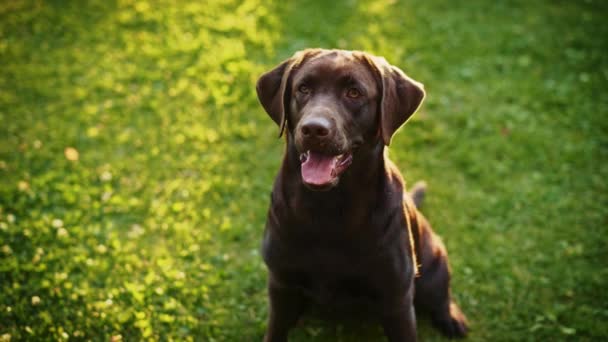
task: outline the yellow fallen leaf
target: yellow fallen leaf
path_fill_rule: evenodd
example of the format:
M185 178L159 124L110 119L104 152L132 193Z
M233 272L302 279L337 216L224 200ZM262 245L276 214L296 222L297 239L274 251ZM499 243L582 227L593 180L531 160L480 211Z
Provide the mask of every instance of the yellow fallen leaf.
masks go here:
M75 148L71 147L66 147L64 151L64 154L67 160L73 161L77 161L79 158L79 153Z
M28 190L29 188L29 183L27 181L23 181L23 180L18 182L18 189L23 192Z

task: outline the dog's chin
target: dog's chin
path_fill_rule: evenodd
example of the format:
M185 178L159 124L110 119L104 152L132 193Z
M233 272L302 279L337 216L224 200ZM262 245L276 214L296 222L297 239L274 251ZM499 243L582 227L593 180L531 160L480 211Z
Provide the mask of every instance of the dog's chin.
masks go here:
M323 184L318 185L320 184L307 183L307 182L303 180L303 184L310 190L318 192L325 192L330 190L338 185L339 181L339 177L335 178L331 182Z
M341 176L348 168L351 165L353 157L351 152L334 155L309 150L300 154L302 183L311 190L316 191L327 191L338 185Z

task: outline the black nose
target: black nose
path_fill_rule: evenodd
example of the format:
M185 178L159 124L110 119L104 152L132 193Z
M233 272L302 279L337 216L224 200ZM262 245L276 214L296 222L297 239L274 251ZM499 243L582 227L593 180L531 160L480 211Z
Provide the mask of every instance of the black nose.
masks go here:
M321 139L325 138L330 134L331 126L331 122L323 117L313 117L305 120L302 124L300 129L302 134L305 138L314 138Z

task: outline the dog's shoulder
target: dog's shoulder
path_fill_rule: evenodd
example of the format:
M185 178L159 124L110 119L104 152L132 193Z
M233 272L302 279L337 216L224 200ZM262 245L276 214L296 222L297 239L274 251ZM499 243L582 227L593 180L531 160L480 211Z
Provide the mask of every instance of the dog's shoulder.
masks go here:
M384 171L386 182L386 186L390 192L394 194L399 197L403 196L406 191L405 186L405 181L399 169L394 162L385 155L384 158Z

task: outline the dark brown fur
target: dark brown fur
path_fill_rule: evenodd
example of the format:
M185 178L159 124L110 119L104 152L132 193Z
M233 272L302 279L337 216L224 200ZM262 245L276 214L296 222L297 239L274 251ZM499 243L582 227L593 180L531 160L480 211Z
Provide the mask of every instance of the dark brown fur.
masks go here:
M414 304L421 311L429 312L433 322L448 337L463 337L467 331L466 318L450 297L448 260L445 247L416 207L424 192L423 186L418 187L411 196L407 194L401 174L384 152L394 133L416 110L424 97L423 87L383 59L360 52L315 49L300 52L262 76L257 83L258 96L263 107L286 135L287 146L282 165L275 180L262 247L263 257L269 269L268 287L270 300L270 314L265 341L286 341L289 332L306 308L315 303L321 306L364 310L380 320L389 341L414 341L416 337ZM308 149L329 154L352 153L353 161L349 168L331 184L319 190L303 183L299 156ZM311 138L303 133L304 122L321 117L327 124L328 134ZM344 92L355 87L363 96L352 98Z

